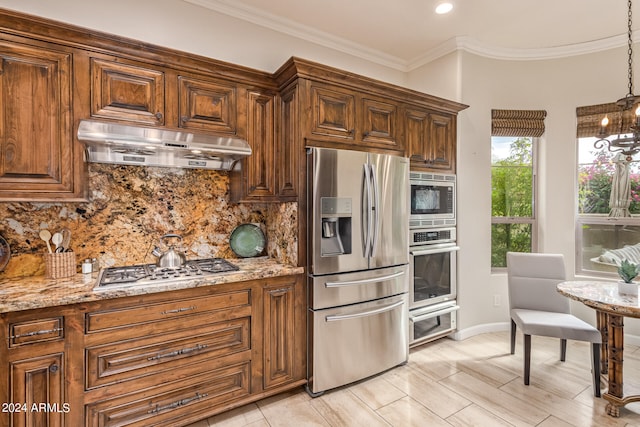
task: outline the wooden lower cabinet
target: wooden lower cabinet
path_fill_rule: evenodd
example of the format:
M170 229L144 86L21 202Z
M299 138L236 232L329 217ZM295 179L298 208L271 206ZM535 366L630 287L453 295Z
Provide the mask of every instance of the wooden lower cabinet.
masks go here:
M172 427L194 422L207 417L211 413L211 409L237 399L249 397L250 391L250 380L251 361L215 369L202 366L201 372L188 378L170 382L161 382L153 388L86 405L86 426L110 427L115 426L163 426Z
M296 319L296 283L294 281L278 286L266 286L263 291L264 320L263 324L264 332L264 350L263 357L264 363L263 386L265 390L295 380L297 373L296 369L300 364L296 355L296 349L303 349L304 345L296 341L296 324L302 319Z
M2 325L0 336L5 347L0 353L0 398L3 403L21 405L10 412L8 405L0 414L0 426L151 426L182 426L306 383L305 347L306 337L305 289L300 275L273 278L105 300L67 306L0 314Z
M9 371L10 377L10 400L3 402L2 412L8 412L10 416L10 425L16 427L21 426L64 426L64 414L72 409L65 399L64 372L65 370L64 353L54 353L32 358L19 360L10 363Z

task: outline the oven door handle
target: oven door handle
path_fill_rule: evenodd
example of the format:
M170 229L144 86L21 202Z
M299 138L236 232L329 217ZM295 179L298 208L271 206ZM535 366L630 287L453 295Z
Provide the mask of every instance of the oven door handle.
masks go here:
M326 322L338 321L342 320L358 318L365 317L390 311L396 308L405 304L404 300L376 309L363 312L343 315L330 315L325 317Z
M416 256L428 255L431 254L447 252L457 251L461 248L458 246L454 246L450 247L443 247L430 249L418 250L412 250L410 251L411 255Z
M400 271L386 276L349 281L331 282L326 282L325 285L326 288L342 287L344 286L359 285L389 280L404 275L405 273L404 271Z
M456 305L448 308L436 311L425 313L425 314L413 317L414 316L410 316L409 320L412 322L418 322L435 317L450 313L458 310L459 306Z

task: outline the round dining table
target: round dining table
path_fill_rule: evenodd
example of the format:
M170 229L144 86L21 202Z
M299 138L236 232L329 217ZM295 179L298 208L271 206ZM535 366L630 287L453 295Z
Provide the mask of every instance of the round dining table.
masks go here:
M616 282L590 280L586 281L567 281L557 284L557 291L567 297L580 302L596 310L596 317L597 327L602 336L601 357L601 372L608 377L608 391L601 396L607 400L606 412L613 417L618 417L620 408L629 403L640 401L640 395L623 396L623 363L624 341L624 317L640 318L640 309L638 296L620 293Z

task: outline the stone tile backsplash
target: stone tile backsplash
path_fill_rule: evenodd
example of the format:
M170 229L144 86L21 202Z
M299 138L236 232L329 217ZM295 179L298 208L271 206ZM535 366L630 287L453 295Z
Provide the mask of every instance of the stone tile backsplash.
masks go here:
M260 224L267 237L267 254L282 263L297 265L297 203L252 204L236 204L229 201L229 179L227 171L217 171L112 165L89 163L89 203L0 203L0 233L11 246L12 258L0 277L32 276L44 274L44 263L42 255L46 250L46 243L39 238L40 229L48 229L53 233L67 226L72 232L71 246L79 263L86 258L97 258L101 267L155 262L150 252L161 235L175 233L183 236L183 245L188 259L212 257L236 258L229 246L229 236L237 225L248 222Z

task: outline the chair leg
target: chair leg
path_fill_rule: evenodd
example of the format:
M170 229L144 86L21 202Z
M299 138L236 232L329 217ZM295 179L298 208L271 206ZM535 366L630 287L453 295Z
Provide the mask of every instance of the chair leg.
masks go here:
M524 338L524 384L529 386L530 380L530 369L531 347L531 335L526 335L525 333Z
M601 345L598 343L592 343L592 363L593 381L594 397L601 397L600 380L601 373L600 368L600 349Z
M566 339L561 339L560 344L561 345L560 352L560 359L563 363L566 359L566 355L567 341Z
M511 326L510 345L510 353L513 354L515 353L516 333L516 326L515 322L511 319Z

